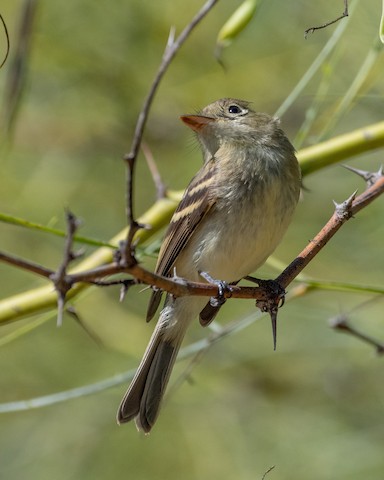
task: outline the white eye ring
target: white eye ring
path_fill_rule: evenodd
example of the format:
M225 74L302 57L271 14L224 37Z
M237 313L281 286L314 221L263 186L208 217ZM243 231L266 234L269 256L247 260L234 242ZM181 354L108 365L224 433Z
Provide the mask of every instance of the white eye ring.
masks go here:
M236 104L233 104L228 107L228 112L231 116L244 115L248 113L248 110L240 107L240 106Z

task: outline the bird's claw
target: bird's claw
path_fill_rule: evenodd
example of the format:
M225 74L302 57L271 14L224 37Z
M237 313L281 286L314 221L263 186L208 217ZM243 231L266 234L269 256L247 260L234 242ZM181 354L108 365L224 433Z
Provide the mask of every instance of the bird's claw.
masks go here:
M218 294L214 297L210 297L209 303L212 307L217 308L223 305L226 301L226 299L230 297L233 291L231 286L226 282L222 280L217 280L211 277L208 273L203 271L199 271L199 274L208 282L217 286L218 290Z

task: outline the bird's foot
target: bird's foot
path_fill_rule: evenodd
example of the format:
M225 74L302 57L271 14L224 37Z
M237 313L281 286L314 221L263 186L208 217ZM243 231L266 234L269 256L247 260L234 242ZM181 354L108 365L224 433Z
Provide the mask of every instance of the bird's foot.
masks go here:
M200 276L206 280L209 283L217 286L218 290L218 294L214 297L211 297L209 302L212 307L216 308L222 306L226 301L226 299L230 297L233 291L231 286L226 282L222 280L218 280L211 277L208 273L203 271L199 271Z

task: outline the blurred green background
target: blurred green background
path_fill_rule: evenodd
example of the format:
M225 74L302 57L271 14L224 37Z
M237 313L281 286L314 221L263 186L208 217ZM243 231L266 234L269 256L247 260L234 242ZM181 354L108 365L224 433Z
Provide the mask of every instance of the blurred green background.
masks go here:
M283 480L382 479L384 470L384 397L383 360L375 356L372 347L329 329L328 320L341 313L348 313L353 326L383 340L383 299L323 290L286 304L280 313L277 351L273 353L269 320L265 318L215 344L192 370L190 379L172 390L150 437L139 436L133 424L117 427L114 416L126 384L92 395L43 408L0 415L0 478L54 480L123 478L142 479L260 479L269 466L277 466L266 478ZM123 155L129 148L137 115L158 65L172 24L179 33L203 3L199 1L99 0L51 0L38 2L24 94L13 129L6 139L5 118L7 103L6 78L10 62L0 71L2 127L0 211L64 229L64 207L68 207L84 220L81 234L108 240L125 225ZM226 71L212 57L217 32L240 2L222 0L192 35L171 66L157 94L145 135L166 184L173 189L183 189L202 161L195 140L177 118L221 97L230 96L251 100L257 110L274 113L307 70L338 26L331 26L304 39L303 30L340 15L344 2L271 0L262 4L255 19L223 56ZM91 290L75 303L83 322L103 341L100 347L68 315L62 328L57 328L55 318L0 348L0 402L30 399L96 382L137 366L153 328L143 321L149 293L132 288L123 303L118 302L119 288ZM360 1L336 49L281 121L293 142L314 100L320 109L303 145L311 145L320 136L379 36L380 4L375 0ZM345 226L304 272L317 279L383 285L384 204L382 197ZM287 264L333 213L332 199L343 201L355 188L365 189L362 180L337 165L305 178L305 193L291 227L275 256ZM328 137L383 120L383 57L378 51L375 64L350 107L328 133ZM49 236L0 223L0 248L54 268L60 263L63 241ZM31 274L0 264L1 298L45 283ZM155 190L142 155L137 168L135 195L136 213L143 213L155 200ZM0 7L13 43L17 33L22 0L3 0ZM229 301L218 320L223 324L256 311L252 301ZM377 170L384 159L379 150L345 162L367 170ZM30 324L31 318L1 327L2 338ZM187 343L210 335L196 324L187 338ZM188 362L179 362L172 380L184 372ZM266 265L259 274L272 277L276 272ZM149 258L144 265L154 266Z

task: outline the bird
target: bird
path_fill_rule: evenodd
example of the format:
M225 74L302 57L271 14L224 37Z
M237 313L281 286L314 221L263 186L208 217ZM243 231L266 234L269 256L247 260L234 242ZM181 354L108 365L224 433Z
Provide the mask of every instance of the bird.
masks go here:
M200 144L203 157L203 165L188 185L180 202L172 217L161 246L155 272L166 277L174 275L196 282L217 280L219 285L234 284L258 269L272 253L280 242L290 222L300 195L301 175L294 148L281 128L279 119L253 110L249 101L232 98L222 98L208 105L196 114L182 115L181 120L194 131ZM205 325L212 321L224 300L207 304L207 297L191 296L175 297L167 293L164 305L146 350L132 381L122 400L117 413L117 423L122 424L134 419L138 430L148 434L157 420L164 395L176 358L187 329L193 320L200 317L201 323ZM153 318L160 304L162 292L154 289L148 308L147 321Z

